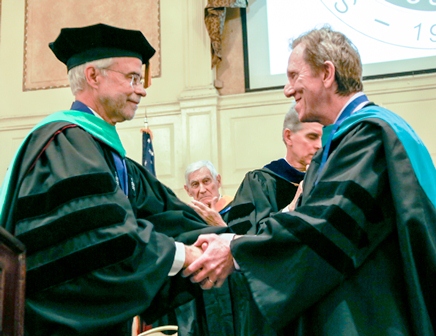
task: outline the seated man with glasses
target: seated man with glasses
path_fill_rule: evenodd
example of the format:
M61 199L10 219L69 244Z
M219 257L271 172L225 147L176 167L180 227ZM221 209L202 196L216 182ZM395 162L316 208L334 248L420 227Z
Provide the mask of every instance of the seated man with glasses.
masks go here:
M136 315L144 315L148 324L168 310L191 299L201 289L179 275L179 271L201 255L201 248L190 246L201 232L223 232L222 228L210 227L187 205L139 164L127 157L115 127L116 123L133 119L141 99L146 96L143 77L149 85L149 76L143 76L143 64L147 65L155 51L140 31L120 29L102 24L79 28L65 28L50 46L57 58L67 66L71 89L76 99L70 110L54 113L37 125L23 142L10 166L2 188L0 200L0 224L24 242L27 250L25 335L131 335L131 322Z

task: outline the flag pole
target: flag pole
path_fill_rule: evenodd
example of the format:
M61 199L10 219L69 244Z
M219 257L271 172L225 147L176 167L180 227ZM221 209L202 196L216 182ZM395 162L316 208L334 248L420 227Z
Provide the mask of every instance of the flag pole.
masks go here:
M153 134L150 128L149 127L147 115L145 112L144 121L144 125L142 129L141 127L140 131L143 133L148 133L150 136L151 140L153 140Z

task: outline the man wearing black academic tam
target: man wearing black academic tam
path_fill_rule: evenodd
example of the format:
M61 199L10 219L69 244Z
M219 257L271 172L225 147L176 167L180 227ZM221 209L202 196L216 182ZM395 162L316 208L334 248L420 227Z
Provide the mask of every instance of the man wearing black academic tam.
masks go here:
M27 246L25 335L132 335L126 322L143 313L148 324L170 309L192 298L198 288L178 273L201 254L201 249L190 246L201 232L218 232L223 229L208 227L193 210L178 199L170 189L163 185L139 164L127 157L114 125L133 118L141 98L145 96L143 69L155 52L141 32L99 24L80 28L65 28L50 46L57 58L67 66L70 85L76 100L69 110L54 113L39 123L24 140L8 170L2 189L0 201L1 225L11 232Z

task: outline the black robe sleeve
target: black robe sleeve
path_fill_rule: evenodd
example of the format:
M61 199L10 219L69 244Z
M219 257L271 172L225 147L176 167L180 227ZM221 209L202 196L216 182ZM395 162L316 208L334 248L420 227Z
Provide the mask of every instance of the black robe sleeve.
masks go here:
M298 187L266 169L259 169L247 173L236 193L229 212L223 218L228 224L232 231L238 234L253 234L258 231L260 221L281 210L291 202Z

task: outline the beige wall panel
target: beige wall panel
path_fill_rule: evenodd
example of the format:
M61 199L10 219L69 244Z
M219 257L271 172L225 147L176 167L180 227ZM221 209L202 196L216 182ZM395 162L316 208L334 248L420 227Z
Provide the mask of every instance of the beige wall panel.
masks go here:
M156 173L159 179L163 181L168 181L175 180L177 177L176 172L178 167L177 162L178 159L176 153L178 152L176 148L175 123L168 123L166 124L160 124L153 127L153 132L154 136L153 141L153 145L158 154L155 157Z
M281 136L283 119L290 105L291 101L285 98L281 90L276 90L240 95L226 96L222 97L219 115L220 127L220 141L221 172L223 183L223 193L233 194L248 171L261 167L273 160L284 157L285 149Z
M183 170L184 172L183 161L183 144L180 140L184 134L180 126L181 122L181 116L172 116L174 117L159 118L152 127L153 133L154 134L153 141L155 156L156 175L160 181L172 189L179 197L185 193L183 187L184 183Z
M431 125L436 125L436 99L432 100L412 101L407 102L386 104L386 107L395 111L407 121L417 133L430 152L434 162L436 162L436 144L434 127ZM429 113L429 111L433 111L433 113Z
M181 127L181 116L173 117L167 119L166 121L164 117L159 120L157 125L153 125L153 132L154 136L153 141L155 156L156 173L159 180L173 190L180 198L184 199L186 193L183 188L184 184L184 172L185 166L183 142L179 140L183 138L183 131Z
M11 162L14 156L16 151L19 147L29 130L25 129L20 130L16 130L10 131L0 132L0 143L8 145L1 145L2 161L0 172L0 181L2 181Z
M183 68L178 70L184 75L185 90L200 89L207 85L212 86L213 80L210 59L210 40L206 31L204 21L204 8L207 1L192 0L176 1L172 0L171 4L178 2L184 3L183 10L176 15L184 15L184 25L182 32L173 31L174 34L181 34L181 38L184 44L182 50L174 49L172 52L176 58L183 55Z
M250 116L243 116L231 118L230 122L231 132L231 142L237 144L234 148L234 167L237 172L245 172L249 170L253 167L262 167L265 163L265 158L271 159L278 156L283 156L283 149L279 146L281 130L282 114L276 114L272 112L268 114L262 114L268 111L262 109L257 116L256 111L252 111Z
M0 186L16 151L20 146L22 142L29 132L44 116L34 116L27 118L0 118L0 158L1 156L0 165Z
M126 151L126 155L130 158L140 163L141 162L142 144L142 140L140 130L143 127L139 118L135 118L134 120L121 123L116 125L117 131L124 147ZM137 114L138 116L139 112L138 110Z
M187 128L187 148L190 150L187 154L187 165L195 161L202 160L213 160L213 154L212 143L211 134L212 136L211 127L211 120L209 111L205 111L202 113L190 114L188 113L186 117Z
M408 122L419 136L427 147L432 157L434 162L436 162L436 139L433 125L436 125L436 74L406 77L394 79L388 79L365 83L365 88L369 98L377 104L386 108L398 114Z
M223 125L228 125L228 127L223 127L222 138L223 157L222 162L222 171L224 186L227 194L234 194L234 193L247 172L257 168L260 168L271 161L284 156L284 145L281 139L281 131L284 113L272 112L265 111L264 108L244 111L238 110L232 111L226 116L222 117L227 120L223 121Z

